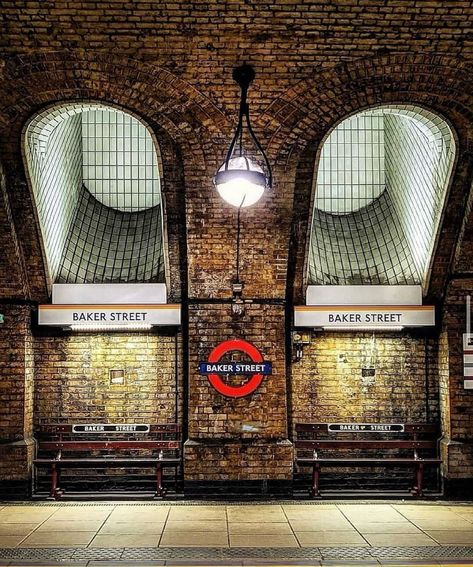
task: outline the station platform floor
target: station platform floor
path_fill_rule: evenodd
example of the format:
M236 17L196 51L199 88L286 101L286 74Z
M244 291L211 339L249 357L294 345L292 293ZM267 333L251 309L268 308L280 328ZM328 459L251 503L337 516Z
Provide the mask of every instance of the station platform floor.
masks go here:
M427 502L298 501L241 503L172 501L148 502L48 502L0 503L0 565L81 565L85 566L136 565L330 565L428 564L432 565L473 564L473 503Z

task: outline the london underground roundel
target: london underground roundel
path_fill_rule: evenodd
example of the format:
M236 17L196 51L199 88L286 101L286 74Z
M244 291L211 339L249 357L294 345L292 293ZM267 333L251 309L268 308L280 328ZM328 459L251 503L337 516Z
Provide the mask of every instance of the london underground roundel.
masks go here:
M210 354L207 362L200 363L199 370L201 374L207 374L210 383L219 393L227 397L238 398L247 396L254 392L260 385L265 375L271 374L272 366L270 362L264 361L263 357L259 350L252 344L242 339L233 339L221 343L214 348ZM223 380L222 375L244 375L248 376L248 380L240 386L235 386L228 384ZM240 362L222 362L222 358L229 352L242 352L249 360L243 360Z

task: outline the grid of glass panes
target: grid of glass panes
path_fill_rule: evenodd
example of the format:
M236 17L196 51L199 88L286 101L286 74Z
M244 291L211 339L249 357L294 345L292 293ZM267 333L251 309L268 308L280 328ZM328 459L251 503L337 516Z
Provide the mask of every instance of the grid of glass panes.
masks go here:
M153 139L146 127L136 119L116 109L92 102L59 105L44 111L33 117L25 132L25 153L40 224L49 272L53 281L82 282L123 281L164 281L163 235L157 148ZM84 185L84 159L101 147L101 156L94 165L93 179L88 179L89 188ZM84 129L84 122L88 125L100 123L100 128ZM128 183L112 183L120 180L113 175L123 175ZM105 180L108 184L96 186L95 182ZM96 132L99 136L98 143L92 139ZM100 190L95 197L89 189ZM130 140L123 139L129 133ZM111 164L117 167L111 172ZM98 199L105 201L105 206Z
M152 138L146 127L134 117L119 111L99 108L82 112L83 168L83 182L91 193L103 204L118 210L130 212L142 210L155 206L160 202L160 190L159 173L156 152Z
M335 285L401 285L418 283L419 279L409 246L400 226L388 192L384 192L378 199L369 206L348 215L336 215L318 210L314 210L314 221L309 264L309 277L311 282Z
M84 186L82 190L76 215L68 236L57 281L64 283L93 283L160 282L164 281L164 261L161 208L157 206L151 209L132 213L121 212L101 204L89 192Z
M349 118L333 130L326 140L321 151L317 178L316 207L321 210L336 214L345 214L358 210L367 205L379 196L385 187L384 148L384 138L383 115L378 111L369 111Z
M71 222L76 209L79 192L82 182L81 123L80 115L74 114L66 114L61 120L54 120L54 128L32 128L28 130L25 149L38 217L41 224L44 246L50 271L53 279L57 272ZM42 132L42 139L37 135Z
M340 124L327 139L322 149L318 173L309 258L309 283L339 284L344 283L426 283L430 261L444 204L455 152L453 135L447 123L440 117L422 108L410 105L379 107L350 118ZM375 152L364 151L364 157L371 156L365 163L381 161L385 185L376 186L377 178L366 176L365 180L371 179L375 185L368 200L363 201L359 191L354 184L340 185L339 170L344 167L351 171L361 168L351 165L356 153L343 142L351 132L358 124L366 132L366 117L371 119L370 125L383 126L383 135L371 137L376 147L382 139L383 149ZM381 122L373 122L373 117L381 117ZM371 138L365 135L364 142ZM336 172L329 172L332 166Z
M419 273L423 275L428 267L426 261L432 250L445 196L445 190L450 166L453 160L452 144L446 144L444 136L436 135L417 120L407 116L386 114L385 121L386 161L386 174L387 186L402 229L410 245L413 258Z

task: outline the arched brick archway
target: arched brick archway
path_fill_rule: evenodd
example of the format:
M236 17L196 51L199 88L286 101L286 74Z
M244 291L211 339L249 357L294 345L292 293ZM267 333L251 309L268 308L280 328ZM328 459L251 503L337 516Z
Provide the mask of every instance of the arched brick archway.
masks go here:
M30 286L29 299L44 300L47 295L45 276L37 228L30 194L26 181L21 152L21 132L26 121L40 109L59 102L93 100L124 108L144 119L151 128L159 142L163 164L163 193L165 197L168 223L168 241L172 287L170 296L178 301L181 295L181 284L185 279L185 203L184 178L191 186L202 185L195 180L207 175L208 169L216 166L217 145L224 137L223 129L228 129L226 117L207 99L194 88L166 70L123 57L103 55L91 52L84 53L58 52L17 57L7 60L2 70L4 87L0 92L0 149L5 168L6 188L23 253Z
M261 118L270 132L269 150L276 164L294 183L293 211L288 269L288 297L297 303L302 301L308 230L312 208L313 178L317 153L325 136L336 124L349 115L375 105L386 104L416 104L441 115L450 123L458 138L457 161L452 175L450 191L442 224L429 289L429 298L438 300L442 297L458 239L473 175L473 160L471 154L473 143L473 82L467 66L447 57L423 56L394 56L385 55L342 64L298 84L272 103Z

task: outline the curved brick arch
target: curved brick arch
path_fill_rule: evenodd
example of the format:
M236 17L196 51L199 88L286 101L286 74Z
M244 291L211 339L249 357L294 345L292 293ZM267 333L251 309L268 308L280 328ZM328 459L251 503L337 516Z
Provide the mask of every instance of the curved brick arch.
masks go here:
M185 133L208 130L214 135L225 129L226 117L206 97L188 83L180 79L165 69L122 56L88 52L57 51L15 57L6 61L2 70L4 89L0 111L0 121L14 123L19 116L57 99L52 93L63 92L63 99L82 98L94 98L118 104L145 116L148 121L157 120L177 140L185 141Z
M167 216L176 226L168 236L169 247L178 252L185 233L184 194L184 176L177 172L176 166L185 172L191 166L193 175L198 171L204 172L208 161L214 164L215 144L225 137L222 129L228 128L227 119L211 102L190 85L166 70L124 57L85 52L75 53L60 51L16 57L6 61L1 71L3 87L0 91L0 146L5 165L9 192L19 237L25 252L25 260L31 284L31 298L45 299L47 291L39 234L29 189L27 185L21 154L21 135L24 125L32 115L41 109L61 102L93 100L125 109L146 122L159 140L162 157L164 174L163 192L166 197ZM180 266L171 266L171 273L182 277L186 270ZM181 290L175 289L171 296L178 298ZM185 261L181 249L179 264Z
M268 106L260 120L270 132L269 151L279 162L284 157L301 151L323 135L336 123L351 114L377 104L412 102L440 113L453 122L457 131L467 129L473 120L473 81L470 67L456 59L436 56L393 55L362 59L333 67L295 85ZM473 141L471 133L466 140L471 148Z
M443 294L463 218L464 207L469 193L473 174L473 82L468 65L446 57L424 56L382 56L344 64L314 76L311 80L301 82L271 104L261 118L271 132L269 150L275 163L292 171L295 179L293 217L288 272L288 295L298 303L303 302L303 295L307 249L307 234L311 216L313 197L313 176L317 153L325 136L335 125L348 116L372 106L383 104L416 104L442 116L450 123L457 137L457 162L451 177L449 194L433 264L429 293L430 299L440 299Z

